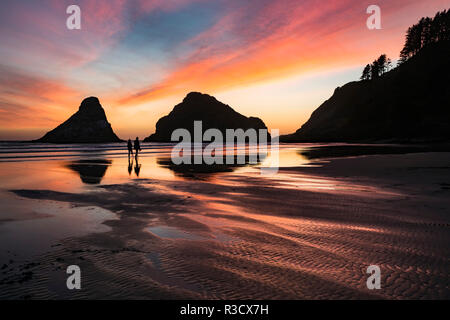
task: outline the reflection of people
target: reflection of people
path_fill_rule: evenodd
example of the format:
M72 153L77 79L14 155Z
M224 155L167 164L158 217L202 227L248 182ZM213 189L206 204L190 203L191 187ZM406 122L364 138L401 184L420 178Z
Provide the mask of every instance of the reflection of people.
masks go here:
M137 136L136 139L134 142L134 147L136 154L135 156L137 160L138 154L138 152L142 150L141 149L139 139Z
M130 176L133 169L133 158L130 158L129 156L128 163L128 172Z
M133 148L131 139L128 139L127 148L128 146L128 156L129 158L131 154L132 157L133 153Z
M138 159L136 156L136 164L134 168L135 173L137 177L139 177L141 166L142 165L138 163Z

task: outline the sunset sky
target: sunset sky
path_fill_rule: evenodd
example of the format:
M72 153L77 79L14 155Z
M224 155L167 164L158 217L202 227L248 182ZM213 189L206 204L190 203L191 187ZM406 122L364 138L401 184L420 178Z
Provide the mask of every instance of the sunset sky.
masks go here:
M138 136L144 138L154 131L156 121L171 110L189 91L199 91L213 95L244 115L260 117L270 129L280 129L281 133L292 133L307 120L313 110L332 95L335 88L358 78L364 65L383 53L396 60L403 44L406 29L424 16L433 16L437 11L450 8L450 0L166 0L111 0L85 1L45 0L34 1L1 0L0 6L0 140L38 138L76 112L82 99L89 96L98 96L116 133L123 139ZM66 8L72 4L80 5L82 17L82 30L68 30L66 26ZM381 7L382 30L368 30L366 9L371 3Z

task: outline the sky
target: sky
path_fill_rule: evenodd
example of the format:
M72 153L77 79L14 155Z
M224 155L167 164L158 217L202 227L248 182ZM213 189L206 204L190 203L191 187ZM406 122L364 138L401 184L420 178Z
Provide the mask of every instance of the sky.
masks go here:
M298 129L318 106L332 95L336 87L358 79L364 66L384 52L395 62L403 45L405 30L424 16L433 16L437 11L450 8L450 0L167 0L19 0L1 0L0 5L0 140L18 140L38 138L64 121L77 110L82 100L90 96L98 97L115 132L123 139L138 136L143 138L154 132L157 120L168 113L192 90L212 95L244 115L260 117L270 129L278 129L282 133L291 133ZM66 26L67 6L77 4L81 10L81 30L69 30ZM369 30L366 25L368 5L377 4L381 10L381 29Z

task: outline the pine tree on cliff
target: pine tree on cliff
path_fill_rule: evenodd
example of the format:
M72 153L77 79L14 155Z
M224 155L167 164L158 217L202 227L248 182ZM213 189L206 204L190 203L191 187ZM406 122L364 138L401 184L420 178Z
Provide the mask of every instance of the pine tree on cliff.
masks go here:
M400 63L403 63L418 53L424 47L436 42L445 41L450 41L450 10L446 10L437 13L434 18L422 18L419 22L408 29L406 34L404 46L400 54Z
M364 69L363 71L360 79L363 80L370 80L371 78L371 65L369 64L367 64Z

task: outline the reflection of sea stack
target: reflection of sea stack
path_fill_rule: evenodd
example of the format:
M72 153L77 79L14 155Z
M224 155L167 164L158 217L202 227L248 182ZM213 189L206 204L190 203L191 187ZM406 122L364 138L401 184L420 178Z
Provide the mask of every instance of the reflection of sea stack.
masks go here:
M246 130L252 128L257 129L268 129L261 119L253 117L247 117L237 112L227 105L222 103L215 98L209 95L196 92L191 92L184 98L183 102L175 106L169 115L163 117L156 123L156 132L144 140L147 142L170 142L172 132L179 128L184 128L190 131L192 138L194 130L194 121L202 121L202 127L204 131L210 128L215 128L224 133L226 129L236 129L240 128Z
M194 163L194 158L192 154L190 164L183 163L179 164L174 164L173 158L157 158L157 164L162 167L167 168L174 172L178 176L192 179L205 180L215 173L226 172L232 172L238 168L248 166L260 164L266 158L266 154L262 153L257 154L252 154L256 162L252 164L252 158L250 154L245 154L242 163L240 163L237 155L233 155L234 160L233 160L232 164L208 164L203 160L198 164Z
M99 184L104 176L108 168L112 162L109 160L77 160L79 161L74 161L68 164L67 167L72 170L78 173L83 183L88 184Z
M49 132L37 141L39 142L60 143L97 143L120 142L121 140L116 136L107 120L105 112L97 97L90 97L83 100L78 111L74 114L66 121L53 130Z

